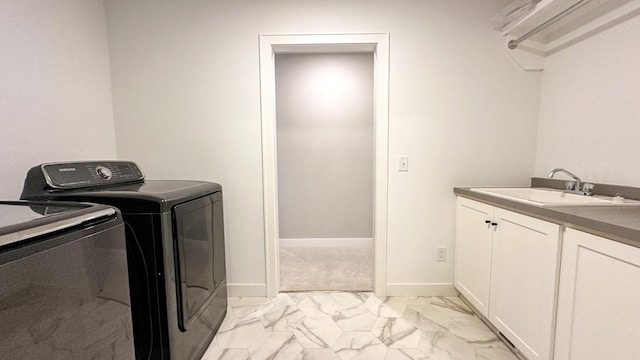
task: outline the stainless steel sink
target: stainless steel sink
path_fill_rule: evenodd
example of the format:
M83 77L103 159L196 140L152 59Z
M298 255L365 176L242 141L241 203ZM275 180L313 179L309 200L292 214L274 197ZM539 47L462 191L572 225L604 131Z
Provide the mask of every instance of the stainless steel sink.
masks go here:
M557 189L541 188L472 188L469 190L473 191L536 206L545 207L578 206L619 206L640 205L640 201L625 199L615 199L611 197L599 196L589 196L567 193Z

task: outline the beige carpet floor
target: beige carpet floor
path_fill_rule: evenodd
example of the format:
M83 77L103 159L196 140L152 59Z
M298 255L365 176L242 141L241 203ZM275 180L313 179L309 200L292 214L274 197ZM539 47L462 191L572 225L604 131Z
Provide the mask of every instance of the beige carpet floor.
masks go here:
M280 291L369 291L373 290L374 264L374 247L318 247L280 246Z

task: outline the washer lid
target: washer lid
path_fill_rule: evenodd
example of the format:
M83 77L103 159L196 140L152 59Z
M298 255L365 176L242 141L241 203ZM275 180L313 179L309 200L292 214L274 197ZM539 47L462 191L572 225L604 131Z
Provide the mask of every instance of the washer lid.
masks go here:
M85 227L117 217L117 211L113 208L107 206L76 203L54 202L30 202L22 201L18 202L2 201L0 205L0 249L26 240L79 227Z
M123 213L160 213L169 211L175 205L218 192L222 191L221 185L215 183L199 181L175 180L148 180L143 183L129 184L100 188L51 191L46 191L27 196L23 194L23 198L31 200L41 200L76 201L105 204L116 207Z

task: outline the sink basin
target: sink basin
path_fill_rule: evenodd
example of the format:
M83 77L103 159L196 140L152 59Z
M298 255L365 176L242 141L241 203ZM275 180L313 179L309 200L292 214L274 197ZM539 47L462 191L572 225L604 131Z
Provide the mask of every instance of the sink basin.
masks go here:
M626 199L614 202L612 197L596 196L586 196L577 194L567 193L557 189L539 188L472 188L469 190L473 191L536 206L547 207L572 206L611 206L640 205L640 201Z

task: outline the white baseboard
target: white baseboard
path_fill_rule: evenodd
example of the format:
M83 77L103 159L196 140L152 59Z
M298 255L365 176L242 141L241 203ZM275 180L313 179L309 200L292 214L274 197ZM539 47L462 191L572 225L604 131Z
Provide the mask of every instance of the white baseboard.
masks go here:
M227 284L227 291L229 297L265 297L267 293L266 292L266 284Z
M392 283L386 285L386 296L422 296L426 297L435 296L457 296L458 294L452 283ZM266 297L266 284L227 284L228 297Z
M452 283L388 283L386 286L386 296L421 296L425 297L436 296L457 296L457 292Z
M374 243L373 238L291 238L289 239L279 239L279 245L283 247L373 247Z

